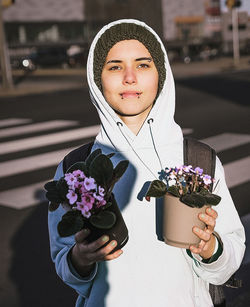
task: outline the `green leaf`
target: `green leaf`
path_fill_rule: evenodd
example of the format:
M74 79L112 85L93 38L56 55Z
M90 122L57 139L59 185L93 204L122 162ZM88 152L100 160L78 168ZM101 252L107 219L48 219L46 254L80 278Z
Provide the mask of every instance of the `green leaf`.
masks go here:
M207 204L214 206L218 205L221 200L221 197L215 194L209 193L211 194L206 195L205 197Z
M67 199L66 196L68 192L69 187L68 187L67 183L63 177L62 178L61 177L57 183L56 187L59 195L60 196L62 201L66 200Z
M206 200L205 197L197 193L193 193L191 194L194 199L195 205L195 207L201 208L206 204Z
M153 197L161 197L165 195L167 191L167 187L166 186L162 181L158 180L153 180L155 181L152 181L146 194L146 196Z
M101 207L104 209L106 209L111 206L112 206L112 202L107 202L105 206Z
M68 212L62 216L62 220L58 223L58 232L61 237L65 237L70 236L76 233L82 229L84 224L83 218L79 210L73 210Z
M206 189L202 187L201 187L199 193L200 195L205 196L212 193L208 192L210 191Z
M109 158L112 158L115 154L116 153L112 153L105 155Z
M192 193L190 194L186 194L180 197L180 201L191 207L201 208L202 207L206 204L206 198L201 195L197 193Z
M57 181L54 180L54 181L47 182L44 186L45 190L49 191L54 190L56 189Z
M106 210L104 211L102 211L96 215L92 215L89 220L91 224L97 228L102 229L108 229L112 228L116 221L116 216L113 212Z
M99 154L91 163L89 169L90 176L94 178L97 184L102 185L100 186L106 187L107 185L111 180L113 176L113 165L109 158L107 158L107 156L103 154Z
M87 158L85 161L88 172L89 172L89 168L92 162L98 155L102 154L102 153L101 149L97 149L91 153Z
M58 203L50 202L49 205L49 211L52 212L56 210L58 209L56 208L58 208L60 204Z
M51 192L53 191L49 191L46 193L46 197L50 202L57 203L61 203L62 201L62 200L58 192L59 191Z
M181 202L189 206L190 207L195 207L195 201L193 197L192 198L191 194L186 194L182 196L181 195L180 200Z
M118 163L114 169L113 178L116 181L118 181L122 176L125 172L129 164L128 160L123 160Z
M82 162L77 162L72 165L67 171L66 173L71 173L75 170L79 170L83 171L86 176L88 176L88 171L86 165L86 163L81 161Z
M167 192L177 197L180 197L180 195L178 187L177 187L174 185L170 186L167 190Z

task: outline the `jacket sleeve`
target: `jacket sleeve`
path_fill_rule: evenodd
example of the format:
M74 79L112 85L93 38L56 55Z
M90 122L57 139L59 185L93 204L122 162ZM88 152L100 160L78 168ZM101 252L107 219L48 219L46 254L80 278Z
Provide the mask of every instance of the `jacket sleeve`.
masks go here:
M218 216L216 223L215 231L221 242L223 250L221 255L216 261L209 263L203 263L201 257L193 254L193 269L198 276L211 284L218 285L225 283L239 267L243 258L245 250L245 232L239 217L226 184L223 166L222 165L218 157L217 156L216 160L215 181L219 181L217 186L213 192L221 197L220 203L214 208L217 212Z
M66 211L60 206L56 211L48 213L48 225L49 229L50 245L51 257L55 265L56 271L60 278L68 285L74 289L80 295L86 298L89 294L94 278L97 272L97 263L91 275L86 278L81 277L74 269L69 259L69 252L75 243L74 236L66 237L60 237L57 230L57 226L62 216ZM62 161L58 167L55 175L54 180L60 179L63 175Z

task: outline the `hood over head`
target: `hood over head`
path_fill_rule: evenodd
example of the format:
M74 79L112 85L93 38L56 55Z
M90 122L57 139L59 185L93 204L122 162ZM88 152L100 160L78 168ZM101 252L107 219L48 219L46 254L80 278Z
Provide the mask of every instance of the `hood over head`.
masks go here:
M148 148L152 147L152 141L157 148L164 146L171 146L175 143L182 144L183 138L181 128L174 122L175 100L175 87L172 73L165 48L158 35L147 25L143 22L132 19L123 19L112 22L105 26L98 32L93 41L90 48L87 64L87 77L91 99L97 109L101 122L101 130L95 139L97 143L113 148L115 151L124 152L132 145L134 149L144 148ZM143 43L151 55L153 59L159 75L159 87L157 97L153 107L137 135L134 134L123 122L120 118L110 106L102 94L100 76L108 52L116 42L126 39L136 39ZM118 32L120 34L117 38Z

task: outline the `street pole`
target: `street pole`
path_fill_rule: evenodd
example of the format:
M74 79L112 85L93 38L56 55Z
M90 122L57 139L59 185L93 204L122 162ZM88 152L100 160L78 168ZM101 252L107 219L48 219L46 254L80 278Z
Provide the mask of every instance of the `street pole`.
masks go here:
M0 4L0 60L2 79L2 87L6 89L11 89L13 86L12 74L11 71L10 62L8 50L5 38L4 25L3 19L2 16L2 11L3 9L1 3Z
M240 60L239 43L239 39L238 22L238 12L236 7L235 7L233 8L232 9L232 21L233 39L233 49L234 61L234 65L236 66L238 65Z

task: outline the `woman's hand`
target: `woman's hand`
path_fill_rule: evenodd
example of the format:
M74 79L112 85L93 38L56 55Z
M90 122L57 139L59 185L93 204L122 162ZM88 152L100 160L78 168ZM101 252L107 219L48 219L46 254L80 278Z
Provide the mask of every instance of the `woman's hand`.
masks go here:
M109 237L105 235L93 242L89 243L85 240L90 233L89 229L84 229L75 234L75 239L76 243L71 252L71 261L74 267L79 274L84 277L88 276L94 268L94 264L99 261L107 261L112 260L118 258L122 254L122 250L118 250L112 254L111 251L117 246L117 242L114 240L102 248L102 246L106 244L109 240Z
M205 214L199 214L198 218L206 224L206 228L203 230L197 227L193 227L193 233L197 235L201 240L198 246L198 247L191 245L190 248L191 252L195 254L199 254L202 258L207 259L213 256L216 240L215 236L213 234L214 229L216 224L216 220L218 216L217 212L211 208L207 208Z

